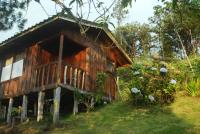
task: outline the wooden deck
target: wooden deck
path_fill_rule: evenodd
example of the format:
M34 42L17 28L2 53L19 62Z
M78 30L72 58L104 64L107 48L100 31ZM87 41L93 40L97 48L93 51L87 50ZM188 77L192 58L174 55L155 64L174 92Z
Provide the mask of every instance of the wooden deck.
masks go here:
M62 68L60 71L60 75L61 82L60 83L56 80L58 79L56 74L58 69L58 62L51 62L51 63L34 67L34 70L32 76L30 89L31 89L34 91L45 90L54 88L58 86L61 86L69 89L70 90L73 88L71 87L81 90L85 90L85 80L86 74L84 70L80 68L69 65L65 64L67 63L62 63Z

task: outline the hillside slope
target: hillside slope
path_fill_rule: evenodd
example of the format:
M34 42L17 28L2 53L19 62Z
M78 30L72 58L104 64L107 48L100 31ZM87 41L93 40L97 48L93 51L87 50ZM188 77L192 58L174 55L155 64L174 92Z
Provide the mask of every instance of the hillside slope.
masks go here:
M120 134L142 134L146 133L151 134L176 134L180 133L182 134L186 133L190 134L193 133L197 134L200 133L200 98L196 98L188 97L183 93L178 93L176 100L172 105L166 106L162 108L158 106L142 107L138 107L132 106L130 102L123 103L121 102L116 102L112 104L105 105L104 107L97 109L93 112L89 113L81 113L76 116L72 115L61 119L61 125L56 128L51 125L46 121L41 123L37 123L33 121L19 125L15 129L6 128L6 126L0 126L0 134L6 131L9 133L16 132L27 134L31 133L32 134L36 133L59 134Z

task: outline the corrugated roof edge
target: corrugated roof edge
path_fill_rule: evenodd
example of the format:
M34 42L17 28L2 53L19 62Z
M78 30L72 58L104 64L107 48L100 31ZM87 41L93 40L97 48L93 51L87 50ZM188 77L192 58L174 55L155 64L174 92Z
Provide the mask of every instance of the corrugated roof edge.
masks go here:
M21 32L16 34L9 38L5 40L0 43L0 47L1 47L9 43L10 42L14 41L14 40L27 34L28 34L28 33L40 28L45 25L49 24L51 22L55 21L57 19L62 19L73 23L77 23L74 19L69 17L68 15L61 14L58 14L54 15L34 25ZM102 27L98 24L97 23L85 20L81 20L81 24L87 26L99 29L102 29L113 42L119 50L120 50L130 63L132 63L132 61L128 55L126 53L121 47L117 41L114 37L114 36L111 31L107 28Z

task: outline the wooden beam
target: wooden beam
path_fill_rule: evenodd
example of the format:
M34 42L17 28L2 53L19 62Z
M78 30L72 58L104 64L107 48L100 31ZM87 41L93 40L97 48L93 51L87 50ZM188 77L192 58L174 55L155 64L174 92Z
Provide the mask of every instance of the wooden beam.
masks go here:
M37 122L41 121L43 118L44 102L45 93L41 91L38 93L38 109Z
M12 113L13 101L14 101L13 98L10 98L9 101L9 103L7 115L7 122L10 126L12 119L11 120L12 117Z
M74 88L73 86L66 84L59 84L60 87L61 85L61 87L73 92L75 91L80 93L81 94L92 95L95 93L91 92L86 91L88 90L82 89L82 90ZM105 96L103 96L102 99L108 101L109 101L109 97Z
M24 95L23 98L22 109L21 118L21 122L22 122L27 119L27 111L28 99L27 95Z
M57 87L54 91L54 107L53 111L54 109L53 116L53 122L54 124L58 124L59 120L60 105L61 93L61 87Z
M62 33L60 36L59 50L58 63L57 76L57 83L60 84L61 82L61 74L62 64L63 50L64 40L64 36Z

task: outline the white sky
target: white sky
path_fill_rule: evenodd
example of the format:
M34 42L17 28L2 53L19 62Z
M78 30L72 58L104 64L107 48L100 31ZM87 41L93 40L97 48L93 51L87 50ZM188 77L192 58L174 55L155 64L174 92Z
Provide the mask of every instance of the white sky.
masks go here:
M137 21L137 22L144 23L148 23L148 18L152 16L153 14L153 8L156 4L157 5L162 3L157 0L135 0L137 1L133 0L134 1L127 17L124 21L124 23L129 23ZM36 24L49 17L47 15L39 4L35 2L31 2L31 3L25 16L28 20L28 21L25 26L25 30L26 29L31 26L35 25ZM45 1L41 0L42 4L47 12L50 16L56 14L55 4L51 0L47 0ZM10 37L19 32L20 31L16 28L13 28L13 29L6 31L0 32L0 42ZM98 15L93 11L91 12L93 13L90 18L92 20ZM110 0L105 0L108 5L113 1ZM110 20L114 22L116 21L112 20Z

